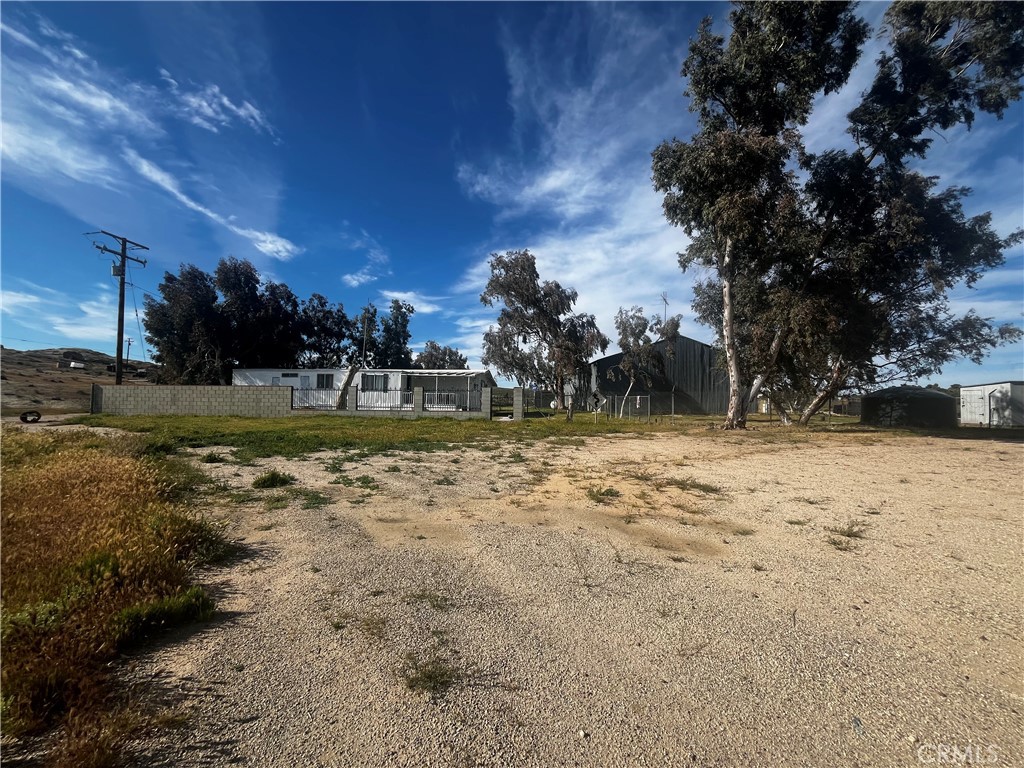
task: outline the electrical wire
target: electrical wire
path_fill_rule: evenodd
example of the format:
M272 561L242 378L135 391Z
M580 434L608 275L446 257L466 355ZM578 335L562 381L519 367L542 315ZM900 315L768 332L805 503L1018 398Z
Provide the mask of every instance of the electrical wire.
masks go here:
M139 332L139 341L143 354L142 360L146 360L149 359L148 349L146 348L145 339L142 329L141 322L138 311L135 290L136 286L131 282L131 270L129 266L127 276L129 280L128 284L132 286L132 294L133 306Z

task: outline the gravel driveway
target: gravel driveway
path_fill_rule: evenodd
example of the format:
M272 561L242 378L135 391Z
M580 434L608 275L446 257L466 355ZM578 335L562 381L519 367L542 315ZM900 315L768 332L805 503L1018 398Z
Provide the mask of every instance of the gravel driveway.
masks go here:
M954 754L1000 765L1022 765L1024 670L1021 484L1024 448L1020 443L862 435L789 437L714 434L703 436L638 436L558 440L527 446L496 443L444 453L404 453L367 457L327 452L296 461L260 460L259 466L203 465L241 494L213 511L246 546L244 558L203 578L219 597L220 619L128 663L126 683L145 683L172 725L130 745L136 765L367 766L419 765L584 766L891 766L935 764ZM294 474L301 494L250 490L253 477L271 467Z

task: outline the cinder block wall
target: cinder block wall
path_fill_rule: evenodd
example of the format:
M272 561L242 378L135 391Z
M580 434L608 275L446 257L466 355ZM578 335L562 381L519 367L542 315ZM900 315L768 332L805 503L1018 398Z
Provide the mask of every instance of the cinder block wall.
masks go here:
M281 417L291 415L292 396L290 387L224 386L128 385L94 385L93 399L94 412L121 415L185 415L208 416ZM95 410L98 403L99 411Z

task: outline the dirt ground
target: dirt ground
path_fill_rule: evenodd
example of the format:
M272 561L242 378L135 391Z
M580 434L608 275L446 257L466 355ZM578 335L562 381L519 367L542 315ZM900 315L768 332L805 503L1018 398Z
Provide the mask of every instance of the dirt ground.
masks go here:
M144 683L175 728L156 730L130 747L136 765L468 765L905 766L928 764L1024 765L1024 593L1022 495L1024 444L971 439L897 438L870 434L797 436L763 431L759 434L658 435L554 440L527 446L495 443L443 453L404 453L360 458L343 452L319 453L302 460L260 460L257 466L202 464L236 494L212 511L246 547L237 563L203 576L220 601L221 619L129 661L125 684ZM272 467L297 476L293 489L252 490L252 479ZM862 523L864 538L850 538L829 529L854 531Z

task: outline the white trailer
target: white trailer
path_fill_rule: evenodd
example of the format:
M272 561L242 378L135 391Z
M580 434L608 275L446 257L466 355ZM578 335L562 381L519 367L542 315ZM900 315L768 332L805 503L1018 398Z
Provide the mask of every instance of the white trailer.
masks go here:
M962 426L1009 427L1014 426L1024 426L1024 381L1002 382L964 386L960 390L960 422Z

